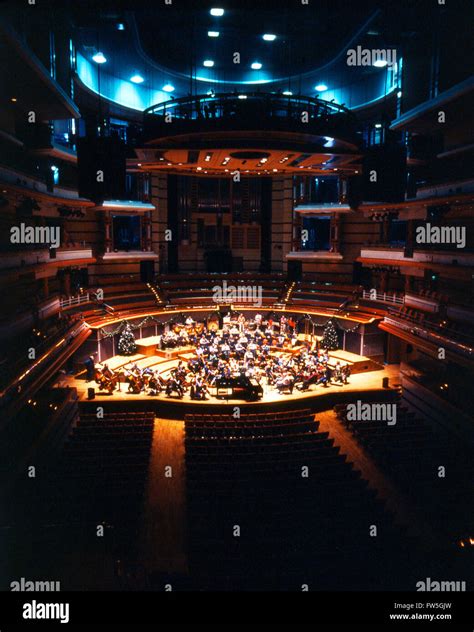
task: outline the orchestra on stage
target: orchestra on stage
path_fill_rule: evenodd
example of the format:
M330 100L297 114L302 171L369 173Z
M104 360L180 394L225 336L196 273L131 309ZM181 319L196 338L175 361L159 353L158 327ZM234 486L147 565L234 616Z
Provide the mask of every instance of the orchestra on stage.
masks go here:
M238 378L241 384L258 385L258 393L273 390L281 394L292 394L294 389L305 392L313 385L327 387L331 384L346 385L350 374L350 365L331 361L327 351L319 349L315 341L311 342L298 339L295 320L282 316L277 323L270 319L264 320L259 313L250 321L241 314L236 319L224 318L220 329L218 323L197 323L189 316L184 325L175 326L161 336L161 349L193 346L194 352L189 360L179 359L177 365L169 371L167 377L151 367L141 368L134 362L113 372L106 363L95 366L94 378L100 390L107 391L111 394L126 383L127 392L136 394L143 393L154 397L162 393L169 397L183 398L187 392L192 400L206 400L209 395L219 396L218 386L224 383L228 385Z

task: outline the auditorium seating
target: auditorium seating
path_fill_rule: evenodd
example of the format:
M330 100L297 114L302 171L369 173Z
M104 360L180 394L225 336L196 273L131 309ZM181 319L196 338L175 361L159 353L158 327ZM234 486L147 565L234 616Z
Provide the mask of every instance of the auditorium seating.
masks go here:
M105 413L103 419L92 413L81 413L79 419L63 449L60 459L51 472L44 490L48 509L59 522L87 529L94 525L105 523L114 528L118 540L126 533L128 538L135 534L143 504L154 422L154 413L142 412Z
M471 532L474 526L473 515L474 504L472 494L472 487L474 480L474 467L465 449L449 435L444 432L434 430L431 425L398 402L396 423L390 426L384 421L348 421L346 405L336 405L336 411L340 420L354 435L361 444L394 481L402 491L412 498L424 511L436 528L440 529L445 537L453 541L467 532ZM442 465L446 470L446 478L438 477L438 469Z
M308 409L280 413L245 415L236 420L232 416L197 414L185 416L186 444L186 469L188 504L190 566L198 573L205 567L210 571L205 579L213 587L224 585L235 588L238 574L244 583L240 588L251 589L253 579L268 588L288 588L296 577L310 577L316 581L346 581L356 586L358 580L351 574L358 565L369 563L376 567L387 562L385 552L396 549L392 519L375 495L327 433L319 431L319 425ZM374 524L379 528L379 537L369 538L369 526ZM236 524L242 530L239 538L232 534ZM349 558L354 564L351 572L346 563Z
M194 305L213 302L214 286L222 288L226 282L229 293L235 287L250 287L262 292L262 303L267 304L273 304L278 300L285 281L285 276L277 273L270 275L261 273L217 274L196 273L191 275L160 275L160 285L171 304Z
M306 279L298 282L293 289L291 296L291 302L293 305L334 306L338 306L345 301L353 297L360 290L359 286L355 285L332 283L320 283Z

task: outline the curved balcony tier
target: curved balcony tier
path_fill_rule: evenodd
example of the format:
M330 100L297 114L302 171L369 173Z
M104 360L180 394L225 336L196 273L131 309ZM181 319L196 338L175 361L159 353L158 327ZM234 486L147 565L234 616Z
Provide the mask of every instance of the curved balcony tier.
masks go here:
M337 171L352 174L360 169L360 144L354 115L342 106L311 97L292 97L258 92L205 95L182 98L153 106L145 111L143 140L140 148L136 149L137 161L128 161L131 168L150 170L198 172L202 175L226 175L238 169L245 175L270 175L276 172L297 173L307 172L321 174Z

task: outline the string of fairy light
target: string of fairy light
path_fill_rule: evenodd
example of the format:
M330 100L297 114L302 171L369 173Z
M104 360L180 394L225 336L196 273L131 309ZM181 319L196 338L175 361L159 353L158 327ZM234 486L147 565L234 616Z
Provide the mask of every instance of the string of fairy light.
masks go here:
M129 325L131 330L135 331L149 324L155 324L165 326L184 323L185 318L184 314L180 313L177 318L171 318L164 321L152 316L146 316L143 320L136 324L132 324L128 321L124 320L113 330L100 329L102 339L111 338L121 333L126 326ZM331 321L341 330L346 333L353 333L357 331L360 326L360 322L350 329L342 326L337 318L329 318L323 323L313 320L308 314L296 320L297 324L308 323L314 328L325 328ZM239 314L235 310L233 314Z

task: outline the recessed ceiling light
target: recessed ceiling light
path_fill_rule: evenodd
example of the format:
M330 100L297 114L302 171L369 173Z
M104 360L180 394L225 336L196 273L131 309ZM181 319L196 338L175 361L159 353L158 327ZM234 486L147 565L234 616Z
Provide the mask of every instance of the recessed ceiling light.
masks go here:
M219 31L208 31L208 36L211 37L215 38L219 37L220 34Z
M224 9L220 8L211 8L210 10L210 14L213 16L218 17L222 17L224 14Z
M320 83L322 84L317 84L314 89L319 92L322 92L327 90L328 89L327 85Z
M382 59L377 59L379 60L375 60L373 64L374 67L383 67L387 66L388 62L387 61Z
M284 91L283 94L285 96L291 96L294 94L290 91Z
M96 52L98 53L94 54L92 58L94 62L98 63L99 64L105 63L107 60L103 53L101 52Z
M140 84L144 82L144 78L140 75L138 74L134 74L130 79L131 82L138 84Z
M276 35L274 34L269 34L267 33L262 36L264 41L273 41L276 39Z
M214 65L214 61L212 60L204 60L203 65L206 67L213 67Z
M175 90L174 86L170 84L167 84L162 87L163 91L167 92L171 92Z
M255 70L260 70L262 68L262 64L259 62L254 62L251 64L251 68Z

